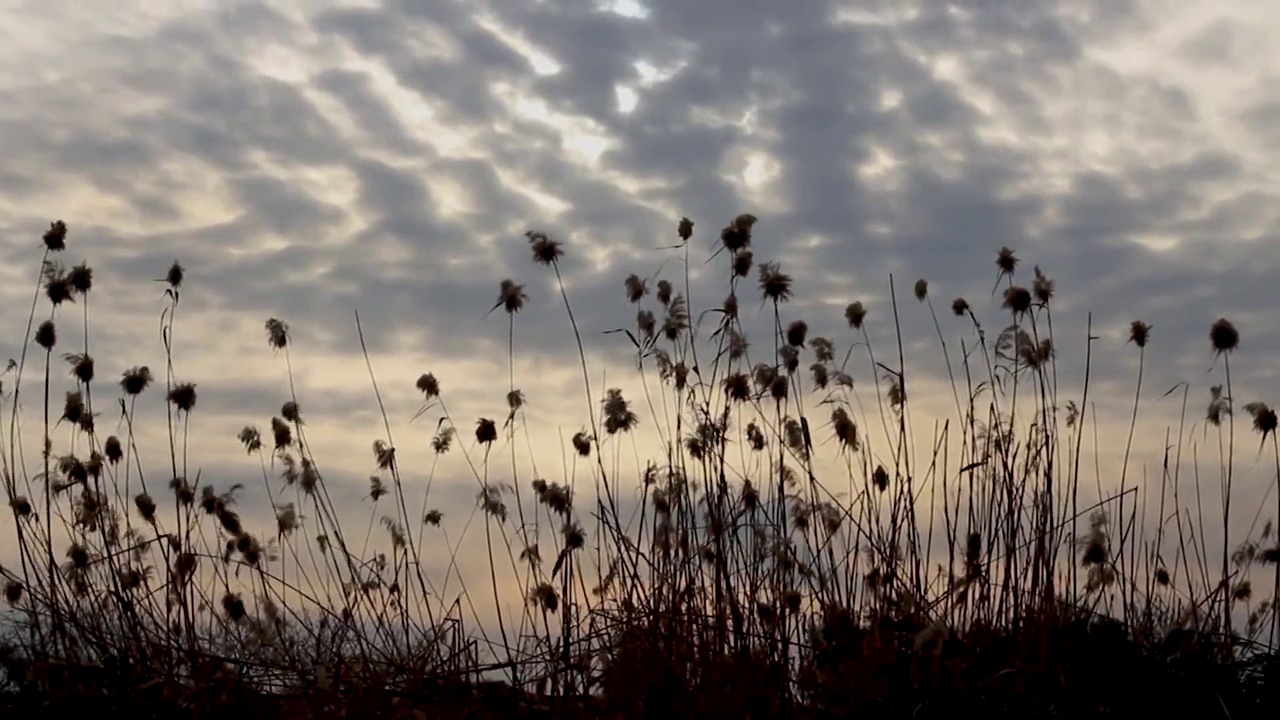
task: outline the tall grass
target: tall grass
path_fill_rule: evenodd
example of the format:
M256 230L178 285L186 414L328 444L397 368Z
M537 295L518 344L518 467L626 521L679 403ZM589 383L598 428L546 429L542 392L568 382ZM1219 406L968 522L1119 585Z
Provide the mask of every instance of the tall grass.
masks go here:
M309 441L295 384L289 325L275 317L265 323L268 348L283 359L287 386L266 432L247 425L237 439L257 459L275 527L250 528L236 508L240 488L205 483L187 451L198 395L173 362L176 338L198 331L179 323L185 269L173 263L162 310L163 398L150 368L135 366L104 388L90 350L92 270L59 264L68 229L59 221L47 233L23 352L4 391L11 419L2 439L4 484L13 519L13 565L0 569L9 606L1 661L15 702L108 700L127 708L236 706L249 713L318 713L357 703L408 716L529 711L568 716L830 716L857 712L923 718L966 709L1026 716L1186 710L1248 718L1275 700L1280 493L1241 537L1230 505L1238 467L1230 370L1240 335L1225 318L1212 325L1208 346L1223 362L1204 418L1188 417L1192 386L1175 386L1157 407L1143 382L1152 327L1135 319L1128 334L1138 361L1117 484L1102 481L1100 444L1094 397L1094 343L1126 340L1085 333L1085 369L1077 386L1060 385L1053 282L1038 266L1029 278L1008 247L996 253L998 303L982 312L963 298L952 301L953 323L939 318L925 279L903 296L894 277L880 306L850 302L840 337L818 337L790 309L798 282L776 262L757 262L751 245L756 218L744 213L720 230L710 271L696 272L694 222L681 218L674 253L683 271L669 277L627 276L619 289L636 314L624 329L580 328L559 263L566 248L540 231L526 234L534 263L557 287L581 367L583 427L565 441L565 474L549 480L530 433L516 362L525 286L504 279L493 311L506 313L506 418L470 420L450 415L441 381L425 372L414 385L437 429L427 449L398 445L357 314L360 345L379 412L367 526L344 530L318 448ZM476 485L488 588L463 585L459 554L471 520L453 537L441 511L430 509L437 461L459 453ZM144 466L134 423L139 402L166 406L166 467ZM587 340L633 350L634 383L594 383ZM1272 487L1280 477L1276 411L1255 401L1242 406L1275 465ZM1200 452L1217 452L1220 516L1205 505ZM1166 435L1164 456L1143 459L1132 452L1140 422ZM409 487L401 466L411 450L431 453L425 487ZM102 437L94 403L119 405L123 432ZM694 278L726 293L718 307L691 307ZM916 352L934 341L947 381L932 380ZM34 464L20 428L35 416L45 448ZM55 397L56 367L68 363L74 389ZM449 555L443 577L426 571L431 552ZM1259 599L1252 588L1270 577L1270 595ZM27 352L40 361L33 386ZM511 586L525 594L512 613Z

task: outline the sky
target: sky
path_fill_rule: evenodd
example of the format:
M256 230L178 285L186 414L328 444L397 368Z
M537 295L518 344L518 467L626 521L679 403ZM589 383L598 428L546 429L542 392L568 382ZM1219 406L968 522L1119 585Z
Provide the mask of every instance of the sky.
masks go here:
M1054 317L1064 392L1079 393L1089 313L1093 313L1092 381L1107 464L1121 454L1139 359L1127 333L1135 318L1152 325L1135 467L1158 474L1165 429L1177 423L1179 395L1161 395L1187 381L1194 422L1223 374L1207 341L1210 324L1225 316L1243 336L1230 365L1237 402L1280 403L1280 329L1272 320L1280 234L1280 8L1261 0L1085 0L1064 3L705 0L517 0L342 3L0 1L0 356L20 357L44 231L57 218L71 227L63 262L91 264L90 342L101 376L111 381L130 366L165 367L160 331L165 271L176 259L187 269L174 329L176 379L198 383L189 452L205 483L261 486L259 467L235 437L247 423L264 429L290 395L285 358L268 347L262 323L274 316L292 328L290 359L303 416L336 500L358 525L368 521L372 441L386 436L355 328L356 310L409 481L425 483L436 414L408 422L421 403L412 383L428 370L439 377L468 448L475 417L506 417L508 318L490 310L504 277L525 285L530 301L514 320L515 384L527 394L529 435L519 451L546 476L563 473L566 438L586 423L578 354L552 272L531 262L524 231L538 229L565 243L561 270L584 338L597 399L606 386L636 387L629 343L609 330L634 324L622 283L627 275L682 277L675 224L684 215L696 222L691 248L694 311L719 304L724 288L705 266L721 226L742 212L754 213L756 259L777 261L798 280L786 313L848 347L845 304L864 301L873 343L892 343L890 274L896 284L919 413L946 412L950 399L929 313L910 297L911 284L924 277L953 349L967 330L946 308L962 295L999 328L995 252L1012 247L1024 282L1036 264L1055 280ZM455 452L432 490L454 542L473 508L478 482ZM149 474L166 481L163 393L141 400L137 422ZM1243 507L1253 510L1267 491L1267 460L1242 424ZM29 462L38 443L40 356L28 355L23 410ZM59 311L68 353L82 349L80 305ZM98 424L119 431L119 411L109 405ZM642 411L641 442L653 442L653 424ZM70 378L55 372L54 394L70 388Z

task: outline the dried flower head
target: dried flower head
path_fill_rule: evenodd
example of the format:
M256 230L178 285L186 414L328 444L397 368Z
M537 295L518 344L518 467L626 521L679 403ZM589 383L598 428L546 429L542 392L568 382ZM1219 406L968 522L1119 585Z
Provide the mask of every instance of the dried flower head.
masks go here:
M104 451L109 463L116 464L122 459L123 455L122 445L118 437L112 435L107 438L104 444Z
M535 605L547 612L556 613L559 606L559 599L555 589L550 583L545 582L541 582L530 592L529 599L530 603Z
M671 302L673 292L673 287L670 281L663 279L658 281L656 297L661 305L666 306Z
M765 299L770 300L776 303L788 301L792 295L791 287L793 280L791 276L781 271L779 263L774 262L762 263L759 270L759 285Z
M956 298L953 302L951 306L953 313L957 316L963 316L970 311L970 306L964 298Z
M786 330L786 338L788 345L795 347L804 347L807 336L808 327L805 322L797 320L791 323Z
M611 388L606 391L606 396L602 403L605 420L605 428L608 434L613 435L620 431L629 431L638 424L638 416L631 410L629 401L625 400L620 388Z
M557 264L558 258L564 254L560 243L551 239L543 232L530 230L525 233L531 248L535 263L545 265Z
M589 433L583 429L574 434L571 440L572 445L579 456L585 457L589 456L591 449L591 437Z
M25 517L30 516L33 511L33 506L27 498L21 496L17 496L10 500L9 504L11 509L17 517Z
M861 329L867 312L861 301L856 301L848 305L845 310L845 317L850 327L857 329Z
M124 372L120 384L123 391L129 395L138 395L148 387L152 381L153 377L151 372L147 366L137 366Z
M168 401L174 405L181 412L190 412L193 408L197 400L197 396L194 383L182 383L174 386L169 392L167 396Z
M916 281L914 285L913 292L917 300L923 302L928 297L928 283L926 279L922 278Z
M44 271L45 283L45 292L52 305L57 306L64 302L74 302L74 294L75 290L68 276L62 272L60 265L53 263L47 263Z
M646 281L633 273L628 276L624 282L625 291L629 302L633 303L637 303L648 293L649 289Z
M95 364L93 358L87 354L82 353L76 354L68 354L64 355L64 360L68 362L72 367L72 374L82 383L88 383L92 381L94 377Z
M282 404L281 411L282 417L287 421L294 424L302 424L299 405L296 401L290 400Z
M752 251L744 249L735 252L732 259L732 269L735 277L747 277L750 272L754 262L754 255Z
M757 220L755 216L748 214L741 214L736 218L721 231L721 239L725 248L731 252L735 252L749 246L751 242L752 228Z
M1016 315L1020 315L1025 313L1030 310L1032 303L1032 295L1026 288L1019 286L1007 288L1004 294L1004 298L1003 307L1010 310Z
M729 375L724 382L725 394L732 400L738 402L745 402L750 399L751 393L750 379L745 373L740 372Z
M1134 343L1138 348L1144 348L1147 344L1150 336L1151 326L1140 320L1134 320L1131 324L1129 341Z
M1254 429L1261 434L1265 440L1266 436L1276 431L1277 427L1277 413L1266 404L1261 402L1253 402L1244 406L1245 411L1252 415Z
M228 618L233 622L238 622L242 620L246 617L246 606L238 593L227 593L222 598L221 603L224 611Z
M246 449L246 453L252 453L258 451L262 446L260 433L254 426L246 426L239 432L237 437Z
M68 281L74 290L81 295L85 295L91 290L93 282L93 270L87 264L82 262L71 269L67 276Z
M166 272L165 280L172 289L177 290L182 284L185 274L185 269L176 259Z
M15 606L21 601L25 589L22 583L14 580L6 581L4 592L6 602L11 606Z
M1211 396L1211 400L1206 415L1206 420L1210 423L1216 426L1220 425L1223 414L1231 414L1231 399L1224 396L1222 390L1222 385L1215 385L1210 388Z
M423 373L417 380L415 386L421 392L428 398L437 397L440 393L440 387L439 382L433 374L429 373Z
M1019 261L1015 256L1013 251L1006 246L1000 248L997 255L996 264L1000 271L1000 276L1011 276L1015 271L1016 266Z
M1212 346L1217 354L1233 352L1239 345L1239 333L1230 321L1223 319L1219 319L1212 326L1209 335Z
M1044 274L1038 264L1034 269L1035 280L1033 281L1032 291L1036 301L1043 305L1047 305L1051 300L1055 290L1055 282Z
M38 327L34 336L35 342L47 351L51 351L56 344L57 340L56 328L54 324L51 320L44 320Z
M889 483L889 476L886 470L883 466L878 464L872 475L872 484L876 487L878 491L883 492L887 490Z
M486 418L480 418L477 422L475 436L478 443L487 445L497 440L498 434L496 424L492 419Z
M678 223L677 234L682 241L687 242L693 234L694 222L687 217L682 217Z
M274 349L283 349L288 345L290 337L289 326L285 322L275 318L271 318L266 321L264 326L266 331L269 345Z
M434 509L427 512L424 517L424 524L438 527L443 519L443 514L439 509Z
M45 247L50 251L57 252L65 249L65 243L67 232L67 227L64 221L58 220L50 224L50 228L43 234L42 241Z
M519 312L528 298L524 291L523 285L516 284L512 279L504 279L500 284L500 293L498 301L490 311L502 306L509 315Z

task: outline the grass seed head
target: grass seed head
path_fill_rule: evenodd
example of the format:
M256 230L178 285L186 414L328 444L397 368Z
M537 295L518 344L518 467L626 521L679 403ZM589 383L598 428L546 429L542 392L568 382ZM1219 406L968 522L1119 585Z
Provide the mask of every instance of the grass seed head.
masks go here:
M808 331L808 327L805 322L798 320L791 323L786 330L786 335L787 343L794 347L804 347Z
M290 337L289 326L285 322L275 318L270 318L265 323L265 329L269 345L274 349L283 349L288 345Z
M1004 296L1003 307L1011 311L1016 315L1022 315L1029 311L1032 305L1033 298L1031 292L1025 288L1020 286L1014 286L1006 289Z
M107 460L113 465L118 463L123 457L123 450L121 441L116 436L112 435L107 438L104 444L104 450Z
M788 301L792 296L793 277L781 271L779 263L773 262L760 264L759 273L759 286L765 299L778 303Z
M627 298L630 303L637 303L648 294L649 289L646 281L633 273L628 276L624 282L624 286Z
M182 383L174 386L169 392L167 396L168 401L173 404L178 411L190 413L197 401L197 396L194 383Z
M477 422L475 433L476 441L481 444L487 445L497 440L498 436L496 423L492 419L486 418L480 418Z
M742 277L744 278L748 276L754 264L754 253L749 250L744 249L734 252L732 260L732 268L734 277Z
M56 344L57 340L56 328L54 324L51 320L44 320L38 327L34 336L35 342L47 351L51 351Z
M517 313L523 308L525 302L528 298L524 291L524 287L510 279L504 279L500 284L500 293L499 298L494 307L502 307L509 315Z
M136 366L122 373L122 379L120 383L122 390L128 395L135 396L143 392L151 383L153 379L152 373L147 366Z
M686 242L692 237L694 225L694 222L687 217L682 217L678 223L677 232L678 237L683 241Z
M43 244L49 251L58 252L64 250L66 246L67 226L63 220L58 220L51 223L49 228L43 235L42 240Z
M963 316L969 312L970 308L968 302L963 298L956 298L952 303L951 307L953 312L957 316Z
M673 287L670 281L661 278L657 284L656 298L664 307L670 304L673 294Z
M95 364L93 358L87 354L81 353L79 354L68 354L63 357L72 367L72 374L82 383L90 383L94 377Z
M555 265L564 254L560 243L551 239L543 232L531 230L525 233L530 246L535 264L548 265Z
M928 283L926 279L920 278L914 283L913 293L916 299L921 302L925 301L928 296Z
M438 397L440 393L440 384L436 377L430 373L425 373L420 375L415 384L416 388L427 398L431 398Z
M1144 348L1148 343L1150 336L1151 326L1140 320L1135 320L1131 323L1129 340L1135 344L1138 348Z
M1209 335L1213 348L1217 354L1229 353L1238 348L1240 336L1233 324L1224 318L1216 321L1211 327Z
M67 278L70 284L75 291L82 296L86 295L91 290L93 282L93 270L84 262L74 266L68 273Z
M845 310L845 317L850 327L857 329L861 329L867 313L866 309L861 301L855 301L847 306Z
M1032 292L1037 302L1043 305L1047 305L1053 297L1055 290L1055 282L1041 271L1040 266L1034 266L1034 273L1035 277L1032 288Z
M1012 276L1019 261L1014 255L1014 251L1005 246L1000 248L997 255L996 264L1000 272L1000 276Z
M185 276L185 268L175 259L166 273L165 282L169 285L171 289L176 290L180 288Z

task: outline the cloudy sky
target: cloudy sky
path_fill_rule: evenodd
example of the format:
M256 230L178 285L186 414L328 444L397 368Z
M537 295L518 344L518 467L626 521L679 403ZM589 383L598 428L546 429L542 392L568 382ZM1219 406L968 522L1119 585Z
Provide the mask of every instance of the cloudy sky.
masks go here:
M694 313L720 302L724 284L703 271L719 228L742 211L756 214L756 258L779 261L798 281L787 314L848 345L844 304L864 300L873 341L891 343L889 275L897 282L911 371L924 388L946 388L931 318L908 292L924 276L953 349L969 329L946 311L952 298L965 295L994 328L1002 322L993 288L996 250L1007 245L1021 257L1020 278L1038 264L1056 281L1055 316L1064 398L1079 395L1088 313L1094 312L1094 385L1108 458L1122 449L1138 355L1125 343L1129 321L1141 318L1155 327L1145 380L1140 467L1157 474L1165 427L1176 425L1179 399L1159 399L1175 383L1190 382L1194 421L1222 376L1206 338L1211 322L1227 316L1243 334L1232 368L1237 398L1280 403L1280 331L1273 319L1280 233L1280 7L1250 0L1097 0L1060 3L706 0L513 0L362 3L154 2L0 2L0 294L0 355L19 358L41 252L39 235L57 218L71 226L64 262L93 265L90 347L108 381L130 366L165 367L160 332L164 271L176 258L188 269L174 330L176 378L198 383L199 401L191 420L191 463L214 485L253 481L258 469L235 438L246 423L265 428L289 393L285 362L266 345L263 322L277 316L293 330L292 362L302 409L339 502L364 523L372 441L385 436L352 316L358 310L395 436L415 483L424 479L435 415L411 424L419 373L435 372L460 427L505 414L508 324L501 312L486 317L504 277L525 284L530 301L515 321L516 385L526 392L534 432L520 450L548 477L562 472L562 441L586 423L578 358L551 272L530 262L524 231L542 229L565 243L564 275L587 346L597 396L606 385L634 386L626 339L601 332L633 323L621 282L630 273L682 277L674 230L681 215L697 222L692 247ZM432 491L455 541L475 500L476 480L457 456ZM163 394L155 392L138 412L151 475L165 481ZM38 442L40 356L28 356L24 410L30 463ZM81 350L79 306L59 311L64 351ZM949 391L912 397L915 407L948 410ZM108 404L98 425L119 432L119 410ZM1245 473L1258 468L1251 437L1240 457ZM1265 462L1244 492L1265 493Z

